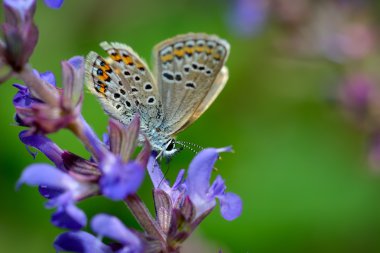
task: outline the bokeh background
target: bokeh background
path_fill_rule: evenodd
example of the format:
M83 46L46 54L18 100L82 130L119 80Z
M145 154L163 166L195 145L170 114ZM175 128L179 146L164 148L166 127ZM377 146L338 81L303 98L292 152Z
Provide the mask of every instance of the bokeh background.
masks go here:
M376 23L380 16L380 9L375 1L332 1L199 0L144 0L140 1L122 0L66 0L61 10L50 10L39 0L35 19L40 31L40 39L30 63L40 71L52 70L60 81L60 61L76 55L86 55L90 50L101 51L97 44L103 40L123 42L131 46L149 62L152 47L160 41L178 34L190 32L204 32L218 35L229 41L232 50L227 65L230 71L230 79L225 89L207 112L178 138L204 146L220 147L232 144L236 153L223 155L223 159L217 163L218 172L225 178L229 190L240 195L244 202L243 216L232 222L224 221L217 210L205 220L185 246L187 252L216 252L220 249L227 252L380 252L380 175L374 163L368 160L371 149L372 132L355 124L349 112L339 103L338 88L345 76L366 70L376 76L376 37ZM0 252L53 252L52 241L62 231L49 224L51 211L43 208L44 201L35 189L24 187L15 192L15 184L22 170L34 161L25 148L18 140L19 127L14 126L12 100L16 91L11 85L15 79L0 87ZM90 217L101 211L116 215L131 227L138 228L124 204L112 202L103 198L91 198L79 204ZM83 114L99 135L106 131L107 119L93 95L86 93L84 103ZM324 43L340 34L340 28L352 23L366 26L369 33L355 33L348 49L337 43ZM52 136L62 147L85 157L89 154L69 132L63 131ZM169 177L174 178L180 168L186 168L194 154L188 150L177 155L170 164ZM150 183L148 179L139 192L152 208ZM48 162L41 153L35 161ZM319 18L315 10L327 15Z

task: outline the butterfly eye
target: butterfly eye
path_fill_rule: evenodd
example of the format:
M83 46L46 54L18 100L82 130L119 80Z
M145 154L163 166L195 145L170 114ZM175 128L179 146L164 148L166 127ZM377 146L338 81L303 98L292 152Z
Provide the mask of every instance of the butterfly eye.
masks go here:
M166 147L166 151L172 151L173 150L175 146L174 141L171 141L169 145Z

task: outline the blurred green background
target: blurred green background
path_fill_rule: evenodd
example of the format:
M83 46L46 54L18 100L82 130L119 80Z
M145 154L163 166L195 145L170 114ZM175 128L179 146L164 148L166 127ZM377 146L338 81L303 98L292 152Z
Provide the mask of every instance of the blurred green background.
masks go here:
M76 55L85 55L91 50L101 52L98 43L104 40L124 42L134 48L139 54L150 62L151 50L156 43L175 35L190 32L205 32L219 35L231 43L231 53L227 65L230 71L230 79L225 89L207 112L193 125L179 136L179 140L185 140L204 146L220 147L232 144L236 153L223 155L223 159L217 163L218 172L225 178L228 190L239 194L244 202L243 216L232 222L227 222L220 216L218 208L201 225L186 246L188 252L216 252L221 249L225 252L380 252L380 175L369 169L367 162L366 137L346 120L338 110L328 103L326 98L335 75L335 69L332 65L322 62L307 63L278 56L271 46L277 37L276 29L269 27L253 37L238 37L232 32L227 20L232 1L209 0L151 1L115 0L111 1L89 0L66 0L61 10L50 10L39 0L35 21L40 31L40 39L31 61L32 65L40 71L52 70L60 81L60 61ZM52 243L61 230L55 228L49 223L51 211L43 207L44 201L35 189L24 187L15 192L15 183L24 167L35 162L18 139L20 128L13 125L12 97L16 91L11 85L13 80L0 87L1 144L0 145L0 252L53 252ZM100 212L115 214L131 227L138 228L124 204L112 202L103 198L92 198L79 204L86 212L89 218ZM84 103L83 114L99 135L106 131L107 118L93 96L86 92ZM89 155L77 140L66 130L52 136L62 147L85 157ZM176 156L170 165L169 177L174 178L180 168L186 168L194 154L188 151ZM150 182L146 177L146 182L140 190L142 198L152 207ZM42 163L47 161L40 153L35 160Z

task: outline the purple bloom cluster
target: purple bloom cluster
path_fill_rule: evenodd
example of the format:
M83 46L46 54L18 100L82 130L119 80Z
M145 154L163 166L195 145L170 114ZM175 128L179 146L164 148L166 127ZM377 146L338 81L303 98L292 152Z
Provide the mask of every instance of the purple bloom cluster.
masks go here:
M11 71L0 79L1 83L13 75L21 80L24 84L13 84L18 90L12 101L16 111L15 120L18 125L27 128L19 134L19 139L27 146L42 152L53 164L32 164L25 169L17 183L17 189L24 184L38 187L40 193L46 200L45 208L55 208L51 218L52 225L68 230L57 237L53 245L58 252L65 251L84 253L111 252L178 252L182 243L214 208L218 199L220 203L222 216L227 220L233 220L240 215L242 208L242 201L237 195L227 192L224 181L219 175L210 186L212 170L220 152L230 151L230 148L215 149L211 148L199 152L190 164L186 180L184 176L184 170L181 170L174 185L170 187L161 170L148 142L138 143L143 137L140 132L140 119L138 114L127 127L114 119L109 120L108 132L103 141L99 139L81 114L83 100L84 64L84 57L76 56L62 63L62 80L59 86L53 73L49 72L40 73L29 65L29 59L38 40L38 31L33 20L36 4L34 0L4 0L5 21L2 27L5 41L0 41L0 67L8 67ZM137 231L127 228L118 218L105 214L99 214L91 219L90 226L96 236L81 230L86 227L88 220L85 212L77 206L78 202L94 196L102 196L115 201L124 201L144 231ZM63 129L71 131L91 154L89 160L63 149L47 136ZM146 167L154 186L154 199L156 214L154 218L136 193L144 179ZM44 0L50 8L59 8L64 0ZM133 157L138 144L143 146L137 156ZM112 240L106 243L102 241L103 236Z
M214 165L221 152L231 151L230 147L218 149L212 148L205 149L198 153L190 164L186 180L184 177L185 171L181 169L172 187L165 179L153 155L148 163L148 171L154 187L154 200L156 211L156 219L168 239L170 248L175 249L177 245L184 241L199 224L214 208L216 204L216 199L220 200L221 214L227 220L232 220L240 216L242 209L242 202L239 196L233 193L225 192L226 188L224 181L221 176L217 176L214 182L210 185L211 173L214 169Z

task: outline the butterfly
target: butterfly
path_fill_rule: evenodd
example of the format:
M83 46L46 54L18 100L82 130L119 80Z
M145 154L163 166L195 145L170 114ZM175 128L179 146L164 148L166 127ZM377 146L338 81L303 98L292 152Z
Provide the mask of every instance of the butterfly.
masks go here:
M169 38L155 46L153 50L154 62L154 72L149 71L147 64L129 46L115 42L103 42L99 44L105 51L108 57L103 57L93 51L89 53L86 60L86 83L90 91L97 97L106 113L126 125L130 123L135 114L139 114L141 122L140 133L148 139L153 149L163 156L171 156L179 150L176 146L175 136L185 129L201 116L209 107L223 89L228 79L228 70L225 65L230 49L228 42L215 36L201 33L190 33ZM142 143L143 137L139 137Z

